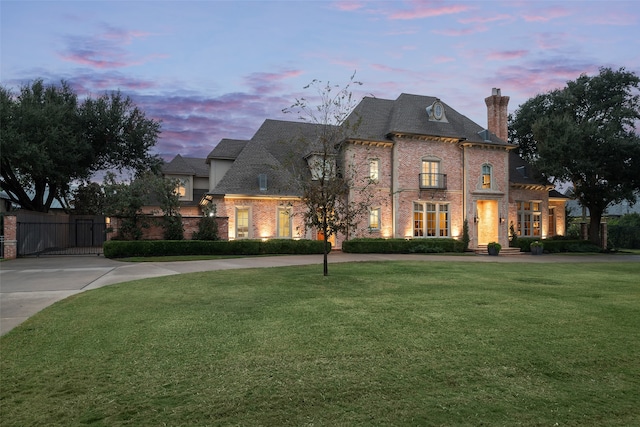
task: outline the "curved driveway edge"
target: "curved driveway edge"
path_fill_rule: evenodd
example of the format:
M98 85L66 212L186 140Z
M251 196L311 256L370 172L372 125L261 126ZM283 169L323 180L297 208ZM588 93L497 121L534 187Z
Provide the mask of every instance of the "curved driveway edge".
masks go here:
M22 258L0 263L0 335L3 335L39 311L56 302L83 291L117 283L140 279L195 272L236 269L320 264L324 261L322 255L292 255L290 256L270 256L196 261L129 263L107 259L101 256L94 256ZM497 262L530 262L537 263L560 262L578 263L607 262L640 262L640 255L599 255L577 256L555 255L532 256L528 254L492 257L481 255L435 255L413 254L402 255L374 254L350 254L339 252L329 254L329 263L397 260L434 261Z

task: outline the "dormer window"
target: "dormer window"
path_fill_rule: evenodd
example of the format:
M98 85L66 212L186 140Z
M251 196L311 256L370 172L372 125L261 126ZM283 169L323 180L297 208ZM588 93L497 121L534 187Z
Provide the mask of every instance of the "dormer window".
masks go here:
M436 99L433 104L427 107L426 110L428 115L429 121L443 122L447 123L448 121L445 114L445 110L444 106L440 100Z

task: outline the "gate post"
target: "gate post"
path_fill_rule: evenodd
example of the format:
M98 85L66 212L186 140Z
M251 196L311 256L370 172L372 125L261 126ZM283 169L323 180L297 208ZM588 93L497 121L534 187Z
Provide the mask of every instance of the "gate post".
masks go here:
M4 215L4 259L13 259L17 258L17 217L14 215Z

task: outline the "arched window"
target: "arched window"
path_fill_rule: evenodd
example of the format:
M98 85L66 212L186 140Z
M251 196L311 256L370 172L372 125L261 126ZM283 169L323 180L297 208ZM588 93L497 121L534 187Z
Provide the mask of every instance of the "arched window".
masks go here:
M491 189L492 187L492 166L488 164L484 164L482 167L482 189Z

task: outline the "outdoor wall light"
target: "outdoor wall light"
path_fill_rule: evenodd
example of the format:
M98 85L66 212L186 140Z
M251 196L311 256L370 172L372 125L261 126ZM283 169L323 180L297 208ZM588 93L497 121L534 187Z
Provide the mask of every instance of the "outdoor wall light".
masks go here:
M500 222L501 224L505 223L505 219L504 217L500 217Z

